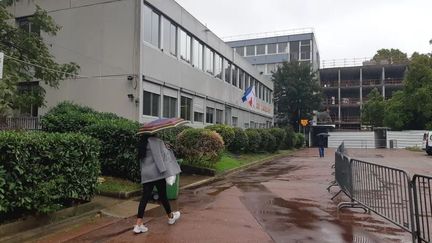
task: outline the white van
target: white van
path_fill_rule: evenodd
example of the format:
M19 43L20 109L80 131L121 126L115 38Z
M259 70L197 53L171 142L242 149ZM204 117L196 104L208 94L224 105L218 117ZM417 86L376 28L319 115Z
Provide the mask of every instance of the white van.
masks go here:
M425 150L428 155L432 155L432 131L427 131L429 132L425 132L423 138L423 142L422 146L423 150Z

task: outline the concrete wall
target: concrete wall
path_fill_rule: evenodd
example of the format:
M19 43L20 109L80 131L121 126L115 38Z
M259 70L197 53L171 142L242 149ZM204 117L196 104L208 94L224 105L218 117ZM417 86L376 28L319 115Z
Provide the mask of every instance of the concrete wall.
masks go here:
M137 97L138 93L133 88L133 82L127 80L127 76L131 75L137 77L138 70L136 50L137 49L136 32L137 24L135 11L137 6L137 0L112 1L54 0L41 0L37 1L27 0L18 2L12 7L12 11L16 17L29 16L35 11L35 3L47 10L54 19L56 23L62 27L56 36L42 35L46 42L50 47L51 52L59 63L76 62L81 68L77 79L60 81L59 89L47 88L46 98L47 107L41 109L40 114L42 115L51 107L64 100L70 100L80 104L90 106L100 111L113 112L127 118L136 120L138 115L138 109L134 102L128 98L126 94L133 93Z

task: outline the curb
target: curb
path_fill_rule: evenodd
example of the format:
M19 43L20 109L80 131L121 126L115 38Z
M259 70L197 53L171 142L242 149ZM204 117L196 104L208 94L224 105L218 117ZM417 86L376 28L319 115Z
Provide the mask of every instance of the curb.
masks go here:
M129 199L133 197L139 196L141 193L142 189L140 189L138 190L126 192L109 192L103 191L97 192L98 195L110 197L114 198L125 199Z
M257 166L264 164L273 160L285 157L291 156L292 152L296 151L294 150L293 149L290 153L284 154L279 154L275 155L250 163L243 165L239 167L228 170L214 176L214 177L195 182L188 185L186 185L182 187L180 187L180 190L190 189L207 184L208 184L221 179L230 175L238 173Z

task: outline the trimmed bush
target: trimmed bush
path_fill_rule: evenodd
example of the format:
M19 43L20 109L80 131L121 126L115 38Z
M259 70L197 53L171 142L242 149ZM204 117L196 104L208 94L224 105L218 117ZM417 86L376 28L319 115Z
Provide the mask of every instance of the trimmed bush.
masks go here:
M217 132L222 138L224 142L225 146L225 147L229 147L234 138L235 134L233 127L231 127L227 125L219 124L215 124L217 125L211 125L206 127L206 129L207 129Z
M246 150L246 148L248 145L248 137L243 129L236 127L234 129L234 138L228 148L229 150L230 151L234 153L239 153Z
M176 149L180 156L184 159L187 164L197 165L206 164L212 167L217 160L219 159L224 148L224 143L222 138L217 132L206 129L186 129L178 135Z
M42 119L42 124L43 130L50 132L80 132L91 136L98 139L101 143L101 150L100 157L102 173L105 175L118 177L138 182L141 180L139 163L137 159L137 152L136 147L138 139L136 133L139 127L139 123L127 119L121 118L114 114L110 113L97 112L90 108L81 106L68 102L63 102L49 111Z
M161 139L167 143L171 144L171 145L175 146L177 142L177 136L183 131L187 129L192 129L191 127L185 126L178 126L180 127L176 127L167 129L157 132L157 136Z
M295 147L298 148L300 148L304 146L305 139L303 134L301 133L297 133L295 134L296 140Z
M97 178L100 173L99 154L100 144L96 139L80 134L32 132L0 132L0 217L7 215L16 215L27 212L47 213L58 209L73 199L88 200L95 194Z
M131 121L120 119L113 119L111 120L99 120L92 124L82 129L82 133L86 134L98 139L101 143L100 157L102 174L105 175L123 178L136 182L140 182L141 176L139 163L137 159L137 151L136 146L138 142L138 137L136 134L140 124Z
M258 129L254 129L248 128L250 129L246 129L245 132L248 138L248 146L246 150L249 152L256 153L260 151L261 139L260 133L256 130Z
M285 132L285 136L284 143L282 147L286 149L291 149L295 147L296 142L296 138L295 133L292 127L290 126L284 128Z
M276 140L276 144L277 150L281 148L285 138L286 134L286 133L283 129L279 128L272 128L268 131L274 136Z
M274 142L270 141L272 136L267 129L257 129L257 130L260 135L260 139L261 139L260 143L260 147L259 151L262 152L268 151L270 143L273 143L274 146Z

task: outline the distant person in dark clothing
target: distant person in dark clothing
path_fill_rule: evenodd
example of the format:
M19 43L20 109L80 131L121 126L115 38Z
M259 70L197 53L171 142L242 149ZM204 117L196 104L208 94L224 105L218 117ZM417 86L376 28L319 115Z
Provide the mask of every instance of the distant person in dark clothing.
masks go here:
M318 136L318 140L319 154L320 157L324 157L324 152L325 140L325 136Z

